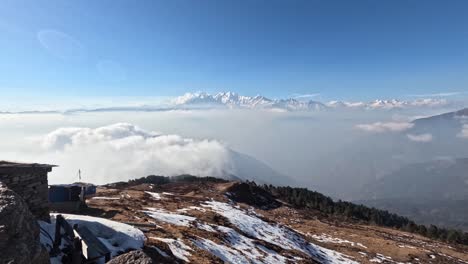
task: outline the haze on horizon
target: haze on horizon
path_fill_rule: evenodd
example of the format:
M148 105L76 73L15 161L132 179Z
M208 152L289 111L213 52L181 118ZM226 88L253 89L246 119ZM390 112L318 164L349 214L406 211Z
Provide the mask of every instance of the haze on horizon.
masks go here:
M78 168L83 170L85 179L98 184L155 174L175 175L185 173L217 176L259 174L266 183L284 177L283 182L318 190L342 199L358 199L364 187L410 164L467 157L468 127L464 115L453 119L431 131L412 122L421 118L456 111L466 107L468 98L468 36L466 32L468 3L464 1L317 1L255 1L240 3L236 1L58 1L20 1L6 0L0 9L0 115L0 159L53 163L60 165L51 176L51 183L74 182Z

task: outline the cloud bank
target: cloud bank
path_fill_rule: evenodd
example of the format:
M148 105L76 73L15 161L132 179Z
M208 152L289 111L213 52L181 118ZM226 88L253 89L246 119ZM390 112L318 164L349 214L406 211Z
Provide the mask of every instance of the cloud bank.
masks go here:
M462 94L462 92L439 92L439 93L421 94L411 94L407 96L416 97L447 97L454 96Z
M359 124L355 126L357 129L368 132L373 133L395 132L399 132L407 130L413 127L414 125L415 124L404 122L374 122L376 123L366 124Z
M458 135L458 137L463 138L464 138L468 139L468 124L464 124L462 128L462 130Z
M432 134L426 133L422 134L407 134L408 139L415 142L430 142L434 139L433 138Z
M106 183L144 176L152 174L169 175L189 174L206 176L208 175L220 177L230 172L230 152L228 148L218 141L212 140L197 140L185 138L177 135L162 135L155 132L145 131L134 125L126 123L118 123L112 125L95 128L60 128L44 136L41 140L41 145L48 154L45 158L50 162L61 165L54 170L52 177L62 182L68 182L76 180L76 171L80 168L83 172L84 180L96 183Z

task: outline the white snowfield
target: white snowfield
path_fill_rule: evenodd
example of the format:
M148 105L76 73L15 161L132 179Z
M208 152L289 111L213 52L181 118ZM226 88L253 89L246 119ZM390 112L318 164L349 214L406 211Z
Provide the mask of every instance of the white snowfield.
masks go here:
M271 264L293 262L297 256L285 256L258 243L256 240L261 240L280 247L287 250L295 250L303 253L323 263L338 263L336 264L348 263L353 264L358 262L354 261L349 257L336 251L330 250L308 242L297 232L284 226L277 224L271 224L261 219L253 214L227 203L212 201L208 201L201 205L205 209L210 210L227 218L241 233L232 228L205 223L192 216L178 214L155 208L147 208L146 214L151 217L159 221L179 226L192 227L207 231L223 234L221 243L206 238L198 237L190 240L193 245L203 250L207 251L228 263L273 263ZM166 240L173 254L176 255L174 251L176 242L172 240ZM187 213L190 210L179 210L179 212ZM190 256L185 253L185 257Z
M80 226L85 226L110 250L113 257L114 256L131 249L138 249L143 247L145 239L145 235L139 230L129 225L102 218L81 215L65 214L60 214L72 225L77 224ZM39 221L40 226L49 234L52 239L55 235L55 220L57 214L51 213L51 223ZM53 241L45 234L42 231L40 239L42 244L48 249L52 248ZM60 260L61 256L51 259L51 263L61 263ZM64 240L62 240L62 248L66 246Z

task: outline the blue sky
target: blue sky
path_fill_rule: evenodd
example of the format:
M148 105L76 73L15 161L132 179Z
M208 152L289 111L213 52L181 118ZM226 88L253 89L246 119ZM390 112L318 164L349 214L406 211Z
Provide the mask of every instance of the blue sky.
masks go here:
M0 89L3 97L22 96L36 98L52 96L72 97L159 96L174 96L189 91L233 91L248 95L260 94L272 97L284 97L293 94L321 94L322 99L370 100L377 98L403 98L409 95L429 95L435 93L468 92L468 1L347 1L314 0L302 1L219 1L215 0L189 1L121 1L117 0L83 1L38 1L4 0L0 9Z

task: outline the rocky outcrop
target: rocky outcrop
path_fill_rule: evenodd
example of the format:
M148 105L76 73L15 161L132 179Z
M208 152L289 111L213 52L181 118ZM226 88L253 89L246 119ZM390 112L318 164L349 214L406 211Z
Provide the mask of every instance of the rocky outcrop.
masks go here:
M40 229L36 219L30 211L23 199L17 194L8 188L0 182L0 263L17 264L30 264L28 263L43 264L50 263L48 252L40 243Z
M147 253L142 250L136 250L121 255L109 261L107 264L147 264L164 263L162 262L157 262L152 259Z

